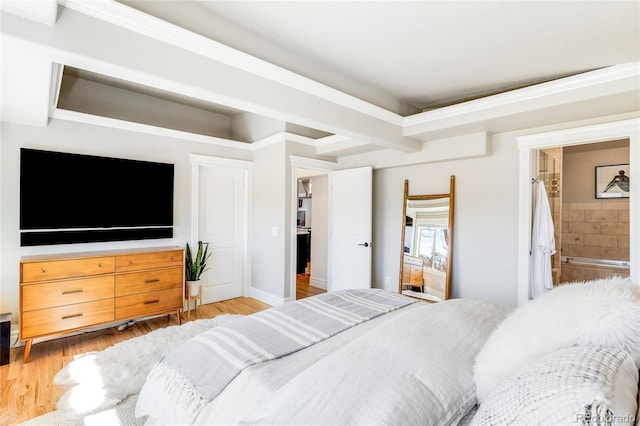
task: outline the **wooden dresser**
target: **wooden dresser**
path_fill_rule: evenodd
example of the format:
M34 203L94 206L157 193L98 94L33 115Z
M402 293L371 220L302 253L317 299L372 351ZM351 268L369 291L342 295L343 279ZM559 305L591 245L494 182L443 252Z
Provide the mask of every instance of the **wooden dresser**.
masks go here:
M404 254L403 258L402 281L402 285L409 288L418 287L423 291L424 286L423 275L423 270L424 260L420 257L416 257Z
M112 322L163 314L175 314L180 324L184 293L184 250L176 247L154 248L22 257L20 264L20 340L26 340L24 362L28 361L34 338L71 333L82 329Z

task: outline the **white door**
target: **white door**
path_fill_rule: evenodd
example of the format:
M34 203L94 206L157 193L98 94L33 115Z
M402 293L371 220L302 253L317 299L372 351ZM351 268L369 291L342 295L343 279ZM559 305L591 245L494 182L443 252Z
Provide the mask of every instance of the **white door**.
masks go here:
M331 258L328 291L334 291L357 288L371 288L372 222L372 167L363 167L359 168L331 172L331 197L330 201L331 233L330 253Z
M246 169L240 167L200 163L198 167L197 207L198 211L196 236L199 241L208 242L212 255L209 261L208 269L201 278L203 289L203 303L209 303L243 296L243 287L246 256L247 197L246 186L248 181Z

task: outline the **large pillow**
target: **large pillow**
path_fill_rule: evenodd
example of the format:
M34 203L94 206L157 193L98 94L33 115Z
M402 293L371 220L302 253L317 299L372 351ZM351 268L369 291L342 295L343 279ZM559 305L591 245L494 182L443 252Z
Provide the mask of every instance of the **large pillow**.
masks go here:
M613 278L600 280L574 283L562 285L515 310L494 330L479 353L475 361L474 376L478 400L482 402L500 383L511 376L519 369L537 359L560 348L575 345L594 346L616 348L634 352L640 351L640 287L627 279Z
M623 424L633 425L637 411L638 373L640 366L640 353L630 353L624 350L586 346L573 346L560 349L545 356L524 367L513 376L505 381L487 398L481 403L471 423L473 425L557 425L596 424L600 425Z

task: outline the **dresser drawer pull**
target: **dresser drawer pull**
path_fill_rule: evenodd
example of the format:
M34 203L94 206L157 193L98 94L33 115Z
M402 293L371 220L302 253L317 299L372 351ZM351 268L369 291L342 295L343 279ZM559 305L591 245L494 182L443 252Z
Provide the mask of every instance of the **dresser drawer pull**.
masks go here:
M159 303L159 301L157 298L156 300L146 301L143 303L146 305L150 304Z
M145 283L146 284L159 282L161 280L156 278L157 279L148 279L144 281Z
M84 316L82 315L84 314L80 313L78 314L77 314L65 316L62 317L62 320L78 317Z
M77 289L79 290L74 290L66 291L62 292L62 295L65 295L77 293L82 293L83 291L83 289Z

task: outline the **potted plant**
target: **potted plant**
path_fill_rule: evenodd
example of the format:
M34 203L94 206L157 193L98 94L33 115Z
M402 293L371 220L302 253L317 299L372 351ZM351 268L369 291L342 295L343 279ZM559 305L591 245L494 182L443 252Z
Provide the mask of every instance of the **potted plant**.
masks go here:
M207 269L207 263L211 255L208 251L208 247L209 243L203 243L202 241L198 241L198 248L194 259L191 249L188 243L186 245L186 254L185 277L188 288L188 294L193 297L199 294L200 286L198 282L201 276Z

